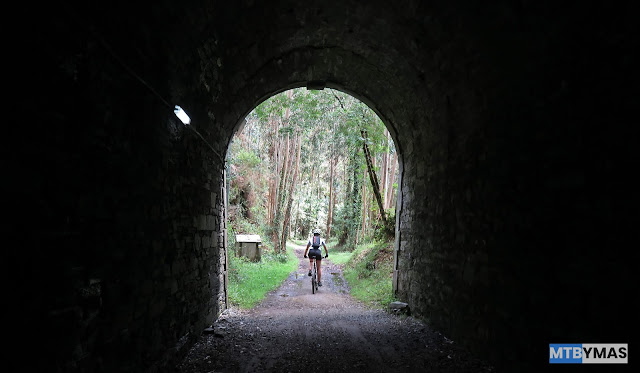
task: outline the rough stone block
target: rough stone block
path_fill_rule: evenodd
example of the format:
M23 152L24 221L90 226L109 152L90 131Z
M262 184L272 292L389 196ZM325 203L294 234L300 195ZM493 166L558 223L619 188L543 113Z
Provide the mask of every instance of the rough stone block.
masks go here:
M396 301L389 303L389 308L390 312L394 313L403 314L410 314L410 309L408 303L407 303Z

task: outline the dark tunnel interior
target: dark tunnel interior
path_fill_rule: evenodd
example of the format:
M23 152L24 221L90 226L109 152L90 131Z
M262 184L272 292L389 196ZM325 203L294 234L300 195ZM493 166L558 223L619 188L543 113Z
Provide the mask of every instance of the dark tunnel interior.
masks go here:
M47 349L28 363L47 372L166 372L225 308L224 155L240 121L261 101L285 89L313 85L332 87L354 95L375 110L391 132L400 156L400 191L397 204L394 289L398 298L410 304L415 315L505 372L547 370L549 343L631 343L635 309L630 250L635 247L637 192L630 180L637 169L637 23L632 2L430 1L250 1L161 0L134 2L60 2L18 11L26 22L14 45L16 90L18 120L9 122L5 160L8 167L9 239L4 259L17 334L12 346L27 346L36 337ZM174 104L185 108L202 139L173 116Z

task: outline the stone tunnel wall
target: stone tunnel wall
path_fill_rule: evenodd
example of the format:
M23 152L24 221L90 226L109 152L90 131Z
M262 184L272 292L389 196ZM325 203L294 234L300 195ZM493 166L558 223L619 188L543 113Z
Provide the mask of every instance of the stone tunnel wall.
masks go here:
M170 364L220 312L224 230L221 214L222 157L237 125L257 103L280 90L320 79L371 104L388 126L401 153L402 181L397 232L398 296L435 329L508 370L524 371L523 365L546 365L546 342L624 342L626 320L621 310L630 309L622 284L630 282L630 273L620 252L629 223L616 171L630 158L631 140L625 116L632 111L625 79L615 72L631 67L624 31L611 33L626 18L596 18L596 9L497 4L482 7L459 2L407 2L404 7L377 2L340 1L330 8L311 1L299 8L286 1L263 8L250 1L221 4L195 1L178 9L169 2L133 5L77 5L60 13L50 11L19 51L39 62L38 68L24 72L28 80L17 93L29 125L12 127L16 137L30 141L14 151L17 186L13 206L16 249L9 252L20 319L25 323L20 344L43 331L45 344L55 346L39 364L62 371L157 371ZM192 118L192 125L214 149L174 119L170 105L181 104ZM570 294L555 291L566 287L580 289Z
M126 12L108 7L86 9L79 5L74 8L50 9L31 31L24 55L37 57L38 66L27 74L17 95L31 98L20 102L17 110L25 114L22 124L13 128L15 138L29 138L27 145L15 147L15 179L21 184L14 190L13 221L9 230L17 243L11 257L12 289L19 300L16 317L22 329L13 343L33 349L34 358L19 362L21 370L56 372L129 372L158 371L187 349L224 307L224 235L222 182L224 163L206 143L176 119L167 100L172 102L164 61L167 55L158 39L137 26L148 8L126 7ZM212 137L201 124L209 120L205 110L188 112L204 136Z
M606 282L625 283L629 276L618 248L604 231L615 230L608 211L622 207L618 196L612 195L615 161L624 160L629 144L614 150L610 141L599 146L598 121L605 122L624 132L629 105L623 78L606 75L606 56L593 57L586 51L611 48L624 54L614 63L624 70L629 55L622 42L624 30L613 36L604 31L617 21L598 22L595 9L547 8L512 5L477 6L459 3L421 5L413 2L403 8L380 4L352 8L348 1L329 8L313 3L304 8L285 7L264 9L249 2L219 16L236 20L231 28L222 21L212 22L212 30L223 30L217 44L212 76L219 87L213 109L225 129L232 129L260 100L287 87L304 85L307 81L326 81L328 86L343 89L370 104L391 130L402 158L402 184L398 232L398 297L409 302L415 314L459 343L506 369L544 368L547 360L541 358L550 339L613 340L624 333L627 318L620 317L615 325L600 323L626 310L623 289L608 290ZM576 286L580 282L590 288L569 296L555 292L558 286ZM624 98L619 102L601 96L615 87ZM616 108L614 116L594 102L594 96ZM585 310L569 324L563 321L578 309ZM589 71L601 71L597 78L585 79ZM609 265L598 268L599 259L604 257ZM583 323L597 326L582 329L576 326Z

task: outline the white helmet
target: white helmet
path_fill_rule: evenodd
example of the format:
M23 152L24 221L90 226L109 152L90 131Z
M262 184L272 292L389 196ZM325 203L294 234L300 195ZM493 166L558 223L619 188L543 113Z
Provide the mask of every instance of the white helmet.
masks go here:
M319 235L321 233L320 229L317 229L317 228L313 230L313 233L314 235L317 234Z

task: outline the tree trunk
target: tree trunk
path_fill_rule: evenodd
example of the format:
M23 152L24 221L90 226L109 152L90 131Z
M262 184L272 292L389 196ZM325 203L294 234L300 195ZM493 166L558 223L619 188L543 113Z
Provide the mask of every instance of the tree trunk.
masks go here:
M298 231L300 215L300 198L297 199L296 213L296 217L292 225L295 233L294 234L295 237L299 237L297 235Z
M351 187L352 188L349 170L347 166L350 162L350 158L343 161L343 183L344 197L343 195L344 212L343 217L345 226L340 234L339 241L339 245L343 245L347 242L348 236L352 227L348 226L352 215L351 208L351 204L350 196L352 193Z
M289 154L289 137L287 134L287 142L281 142L279 147L281 156L279 158L283 160L280 164L280 171L279 182L277 186L275 210L275 216L272 227L273 229L273 233L272 237L274 245L274 251L277 253L284 251L285 249L281 244L281 239L280 241L283 215L283 206L284 206L287 181L287 177Z
M294 168L292 164L292 169L294 169L292 179L289 188L287 205L285 210L283 227L282 234L282 242L283 250L286 250L286 244L288 236L289 231L287 227L289 226L291 209L293 198L294 190L297 180L300 160L301 146L302 142L300 136L296 135L297 145L297 153L295 166Z
M280 240L280 230L282 218L282 212L281 205L285 175L285 169L284 164L280 169L280 181L278 185L277 192L275 211L275 215L272 227L273 229L273 236L274 252L278 253L281 252Z
M273 171L269 177L268 206L267 208L268 212L268 222L269 226L273 226L275 215L276 198L277 188L278 163L277 152L277 133L276 122L273 118L273 116L269 116L270 127L271 125L270 135L269 154L271 163L273 166Z
M355 152L351 160L351 168L350 172L353 176L353 182L351 196L351 210L349 218L350 219L350 235L353 235L354 242L353 243L353 248L354 250L358 243L358 238L359 224L358 219L360 218L361 206L361 184L366 182L359 177L359 162L357 161L359 157L359 152Z
M367 195L366 184L364 181L362 184L362 219L361 234L361 238L364 239L365 235L366 227L367 215L366 213L368 209L367 200ZM368 172L363 170L363 180L366 179L366 173Z
M394 152L393 158L391 164L391 170L389 174L389 186L387 190L387 199L386 197L387 204L387 208L391 208L394 201L393 196L394 196L393 189L393 184L395 181L395 175L397 163L397 152L398 151Z
M330 159L330 170L329 193L329 204L328 209L327 226L326 239L328 240L330 237L333 212L334 188L333 187L334 181L335 159Z
M272 237L274 245L274 252L282 252L286 251L286 247L282 244L281 237L281 230L286 230L286 224L282 225L283 215L284 211L283 211L286 195L288 180L288 175L291 161L290 158L290 136L287 132L286 144L284 141L280 143L279 149L281 155L276 163L280 165L280 181L276 188L277 192L275 204L275 217L272 225L273 233ZM288 125L288 120L291 114L290 109L288 107L279 123ZM276 125L274 132L275 138L279 139L279 125ZM293 91L287 92L287 98L292 99Z
M337 195L338 195L334 190L333 197L333 198L331 202L332 210L333 211L335 211L335 207L337 203ZM336 168L337 166L337 161L336 163Z
M381 216L384 223L386 224L386 216L380 193L380 189L375 171L372 166L371 155L367 146L366 141L367 136L365 131L361 129L361 133L364 140L363 145L364 153L371 183L380 211Z
M388 199L387 197L388 183L389 153L388 155L389 146L388 148L389 140L389 133L385 128L385 150L382 156L382 164L381 171L382 169L381 186L381 192L383 197L383 204L385 208L388 208Z
M284 191L286 190L287 182L288 165L289 161L290 141L288 133L287 135L286 142L283 142L282 147L283 147L282 151L283 157L282 155L281 178L278 194L278 202L277 209L281 211L282 206L284 202Z

